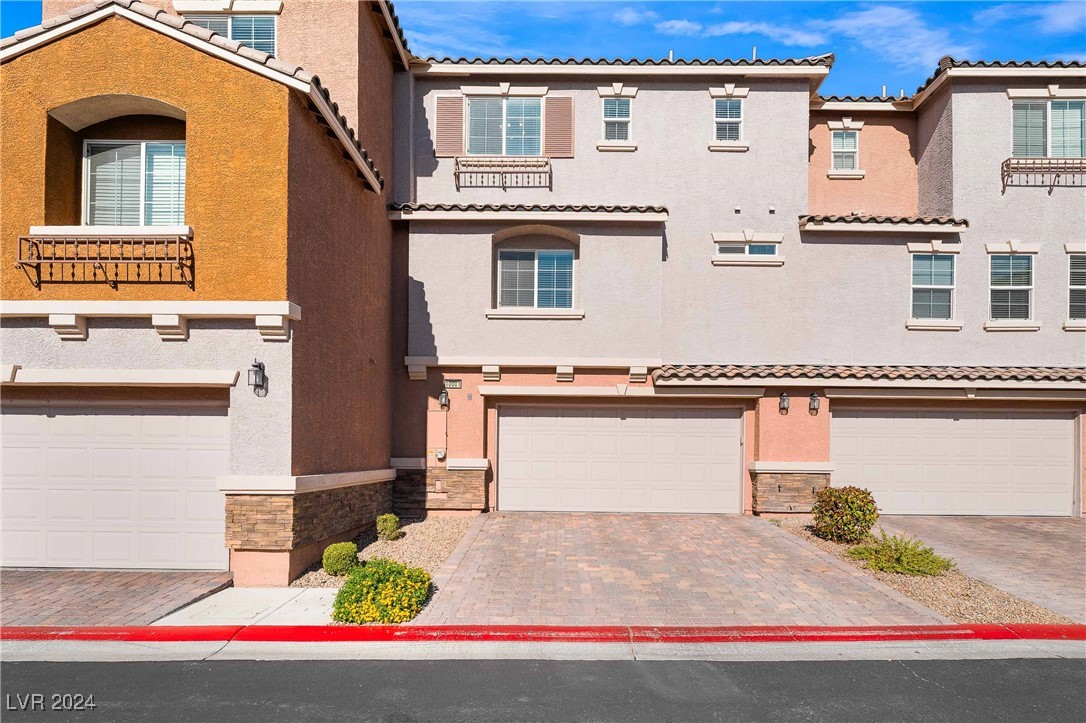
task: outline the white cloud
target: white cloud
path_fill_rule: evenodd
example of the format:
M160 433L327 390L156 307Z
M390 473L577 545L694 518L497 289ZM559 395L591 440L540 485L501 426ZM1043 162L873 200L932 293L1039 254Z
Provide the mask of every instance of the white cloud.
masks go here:
M650 11L643 11L630 7L626 7L621 9L613 15L613 19L621 25L628 26L633 26L656 20L659 16L656 12Z
M1086 3L1081 0L1063 0L1059 2L1045 3L1006 3L986 8L973 15L974 21L983 26L990 26L1010 21L1018 22L1027 21L1032 29L1045 34L1063 34L1079 32L1086 28Z
M702 24L684 19L675 19L660 22L655 25L656 31L667 35L694 36L700 35L703 29Z
M540 55L535 50L517 45L509 34L503 32L499 15L489 16L485 13L480 13L473 3L410 2L399 8L401 20L412 52L420 56L511 57Z
M853 12L846 13L833 20L816 22L812 25L834 36L847 38L881 59L904 66L933 68L942 56L968 57L975 54L976 46L966 43L956 42L945 27L934 28L927 26L922 17L914 10L891 5L877 5Z
M756 23L752 22L731 21L710 26L705 29L704 36L711 37L751 34L762 35L788 46L815 46L827 41L821 33L801 29L797 27L789 27L760 22Z

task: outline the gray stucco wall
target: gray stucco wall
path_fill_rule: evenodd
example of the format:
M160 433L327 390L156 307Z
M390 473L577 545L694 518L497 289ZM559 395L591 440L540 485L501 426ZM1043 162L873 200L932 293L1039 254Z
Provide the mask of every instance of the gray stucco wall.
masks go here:
M236 386L230 390L231 473L237 475L289 475L291 471L291 342L264 342L251 321L190 320L188 341L163 342L147 320L99 319L88 319L88 338L84 341L64 341L41 319L5 319L0 326L0 364L18 364L28 369L168 369L239 370L241 375ZM265 363L268 380L268 394L259 398L247 384L247 370L255 358Z
M918 179L918 214L931 216L952 215L953 199L953 100L950 92L942 91L919 109L917 167Z

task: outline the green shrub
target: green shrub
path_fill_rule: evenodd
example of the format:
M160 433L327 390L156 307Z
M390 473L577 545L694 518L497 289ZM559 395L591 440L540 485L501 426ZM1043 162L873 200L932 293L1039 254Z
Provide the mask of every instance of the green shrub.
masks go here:
M859 542L869 537L871 528L878 519L878 510L872 495L868 490L850 486L844 487L832 487L821 490L816 494L816 500L812 508L814 533L818 536L831 541L847 543Z
M322 566L329 575L338 576L345 575L361 564L358 558L358 549L356 543L348 541L329 545L325 550L322 557Z
M419 613L428 596L430 587L430 575L422 568L408 568L400 563L385 558L376 558L367 561L364 565L353 570L335 598L332 616L335 621L358 624L374 622L383 623L401 623L410 621Z
M891 538L882 530L881 537L850 549L847 554L851 557L865 561L868 568L875 570L917 576L928 576L939 575L955 567L952 560L935 554L932 548L925 545L919 540L896 535Z
M379 539L384 540L397 540L404 534L400 528L400 519L394 514L388 513L377 516L376 523L376 527Z

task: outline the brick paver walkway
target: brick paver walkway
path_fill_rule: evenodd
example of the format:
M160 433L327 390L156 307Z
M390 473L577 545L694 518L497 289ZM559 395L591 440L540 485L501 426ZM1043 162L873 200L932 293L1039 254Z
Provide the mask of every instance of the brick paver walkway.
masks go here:
M920 539L941 554L952 557L964 573L1043 607L1086 624L1086 518L883 516L878 523L890 533L895 530Z
M42 570L0 569L0 624L7 626L109 626L146 625L194 601L230 585L233 576L227 572L71 570Z
M491 513L471 530L435 581L437 593L415 622L419 624L662 625L858 625L939 624L949 621L843 562L765 521L747 516L568 513Z

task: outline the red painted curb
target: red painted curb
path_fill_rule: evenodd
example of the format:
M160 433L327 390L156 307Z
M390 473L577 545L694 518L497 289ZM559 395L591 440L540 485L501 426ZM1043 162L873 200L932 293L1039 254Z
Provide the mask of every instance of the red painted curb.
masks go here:
M601 643L744 643L767 642L868 642L946 640L1063 640L1086 641L1086 625L996 624L972 625L843 627L807 626L668 627L664 626L353 626L215 626L109 627L0 627L0 640L49 641L205 642L286 642L309 643L333 642L510 642Z

